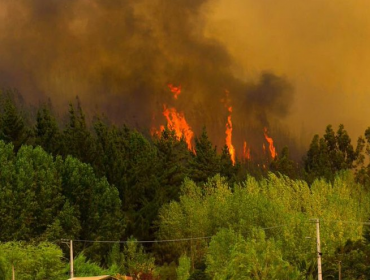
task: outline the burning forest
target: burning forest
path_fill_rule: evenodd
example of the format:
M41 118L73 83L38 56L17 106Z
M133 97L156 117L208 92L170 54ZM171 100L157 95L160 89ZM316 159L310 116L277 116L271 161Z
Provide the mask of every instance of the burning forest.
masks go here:
M223 44L206 36L202 13L211 4L204 0L195 2L183 1L140 1L135 4L129 1L111 1L81 0L70 3L19 0L1 4L2 22L0 54L3 59L0 65L0 84L4 87L16 87L27 102L35 104L50 99L55 109L61 113L76 95L83 102L85 110L90 116L103 112L118 125L125 123L142 131L150 130L152 134L162 130L165 126L176 131L177 138L184 137L190 150L194 144L194 136L201 132L202 127L206 127L212 140L220 150L226 144L233 160L247 158L243 153L244 142L248 142L248 158L260 159L264 156L261 146L268 138L264 137L264 127L269 128L276 143L281 143L289 138L289 133L281 122L289 113L294 98L292 86L285 78L269 72L263 72L258 80L237 77L233 70L235 63ZM299 146L289 139L294 154L299 157ZM12 17L15 13L21 15L21 20L14 23ZM229 105L219 100L224 99L226 91ZM275 158L270 148L269 157Z
M0 279L66 279L66 270L73 277L111 274L114 279L148 279L152 280L195 279L275 279L314 279L321 274L335 278L343 273L346 279L370 279L370 235L367 227L370 214L370 132L368 114L369 95L370 1L214 0L0 0ZM320 243L325 255L310 253ZM321 228L321 242L314 242L306 236L318 236ZM351 140L351 135L360 136L356 142ZM337 272L338 259L342 266Z

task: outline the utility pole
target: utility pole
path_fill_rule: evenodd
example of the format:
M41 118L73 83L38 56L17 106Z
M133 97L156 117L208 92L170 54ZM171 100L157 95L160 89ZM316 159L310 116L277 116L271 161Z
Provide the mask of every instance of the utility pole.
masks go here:
M322 271L321 260L322 252L321 254L320 238L320 234L319 219L315 219L316 223L316 233L317 241L316 239L317 247L317 256L318 274L318 280L322 280Z
M339 280L343 279L342 278L341 273L341 261L338 261L338 265L339 275Z
M71 278L74 278L74 273L73 258L73 240L70 240L70 274Z
M69 243L67 239L61 239L61 242L67 245L70 249L70 277L73 278L74 278L74 268L73 259L74 261L73 252L73 240L69 240Z

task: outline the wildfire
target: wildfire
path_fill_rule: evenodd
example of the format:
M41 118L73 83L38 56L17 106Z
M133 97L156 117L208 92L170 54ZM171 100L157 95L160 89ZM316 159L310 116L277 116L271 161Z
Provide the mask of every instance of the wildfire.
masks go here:
M167 108L165 104L163 114L166 118L167 122L167 127L172 130L174 130L177 138L181 139L183 136L188 146L188 150L192 150L192 144L191 142L194 134L186 120L183 113L181 112L176 112L178 111L174 108Z
M181 85L180 85L177 87L172 84L168 84L168 87L173 94L174 94L174 98L176 99L179 97L177 96L181 94Z
M167 121L167 127L171 130L175 131L176 138L179 140L183 138L187 144L189 150L193 151L192 143L192 139L194 134L186 120L184 115L182 112L178 112L174 107L167 108L166 103L163 106L163 114ZM168 87L173 94L176 100L181 91L181 85L177 87L172 84L168 84ZM158 135L165 129L165 125L161 125L159 131L154 128L152 131L152 135Z
M226 125L226 132L225 130L226 138L226 144L229 150L229 151L233 165L235 164L235 149L233 145L232 144L232 129L233 131L232 124L231 115L232 111L232 107L230 106L228 109L228 110L230 114L228 117Z
M246 141L244 141L243 146L243 158L249 160L251 159L250 151L250 147L248 147L248 145Z
M276 151L276 150L273 144L273 139L267 135L267 129L265 126L264 131L264 135L266 140L269 144L269 150L272 158L275 158L277 154Z
M167 123L167 128L174 131L177 139L183 139L187 144L188 149L194 152L192 142L194 134L190 126L186 120L183 112L179 111L174 107L168 106L164 103L163 108L163 115L166 119ZM235 165L236 159L236 150L232 142L233 130L232 116L233 110L229 96L230 92L225 89L225 96L221 100L228 113L225 128L225 134L226 136L225 141L229 151L232 164ZM277 156L276 150L274 146L273 139L269 137L267 128L264 126L264 136L269 146L267 147L266 143L262 143L263 154L266 156L268 152L273 159ZM243 143L242 157L245 160L251 160L251 147L245 140ZM178 97L181 93L181 85L176 86L172 84L166 84L173 95L174 99L178 99ZM152 135L159 135L165 129L165 125L161 125L159 129L160 130L152 129Z

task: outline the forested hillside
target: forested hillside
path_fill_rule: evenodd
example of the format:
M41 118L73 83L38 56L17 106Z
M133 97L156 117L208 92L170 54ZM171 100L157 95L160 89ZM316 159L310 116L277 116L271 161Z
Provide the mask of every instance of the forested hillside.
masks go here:
M69 248L62 240L74 240L75 275L82 276L104 274L137 276L146 279L317 279L316 226L314 219L320 219L323 279L336 279L339 274L338 262L341 261L341 273L348 279L370 279L370 183L370 128L353 144L343 124L336 129L328 125L322 136L316 134L301 161L292 160L287 145L277 151L274 157L266 155L263 161L246 157L234 158L230 146L216 147L209 138L206 126L194 139L191 150L186 140L167 127L157 133L150 133L150 127L141 130L115 123L101 115L87 117L79 100L71 100L68 112L61 116L55 113L51 104L43 104L36 108L32 108L23 103L15 91L4 90L0 92L0 279L11 279L13 266L18 279L67 279L69 272Z

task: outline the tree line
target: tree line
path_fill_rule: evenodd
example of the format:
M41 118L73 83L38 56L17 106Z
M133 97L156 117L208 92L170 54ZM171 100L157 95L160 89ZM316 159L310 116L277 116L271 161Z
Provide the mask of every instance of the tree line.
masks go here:
M294 162L290 157L286 146L269 165L263 169L252 162L237 161L233 166L227 146L218 151L208 137L206 127L195 140L194 152L189 151L183 139L177 139L173 131L165 129L158 138L125 126L115 126L104 116L96 116L89 124L78 99L69 105L67 116L63 122L56 117L50 104L41 105L35 114L17 101L15 91L1 91L0 99L0 242L20 241L29 242L50 242L58 244L65 253L68 249L58 242L63 238L77 240L130 240L178 239L200 236L211 236L212 238L198 241L139 246L130 249L126 246L97 243L76 243L76 249L84 265L92 264L119 273L137 274L140 269L152 277L160 274L162 279L207 279L237 279L243 275L250 275L250 279L256 279L257 275L295 279L315 275L314 257L299 255L312 250L311 244L303 240L309 227L306 223L310 217L322 217L332 220L365 221L369 216L368 198L370 167L366 165L370 152L370 128L359 138L355 148L342 124L336 132L330 124L322 137L315 135L302 162ZM369 250L364 227L329 225L333 232L324 232L328 253L327 261L332 273L337 273L334 263L338 253L347 251L351 261L360 256L350 255L357 250L368 256ZM258 267L265 258L270 258L273 264L270 272ZM295 226L268 231L262 229L287 223ZM365 269L356 269L353 274L368 275ZM224 261L230 262L223 271L218 271ZM251 263L249 267L239 268L241 262ZM332 236L339 234L339 239Z

